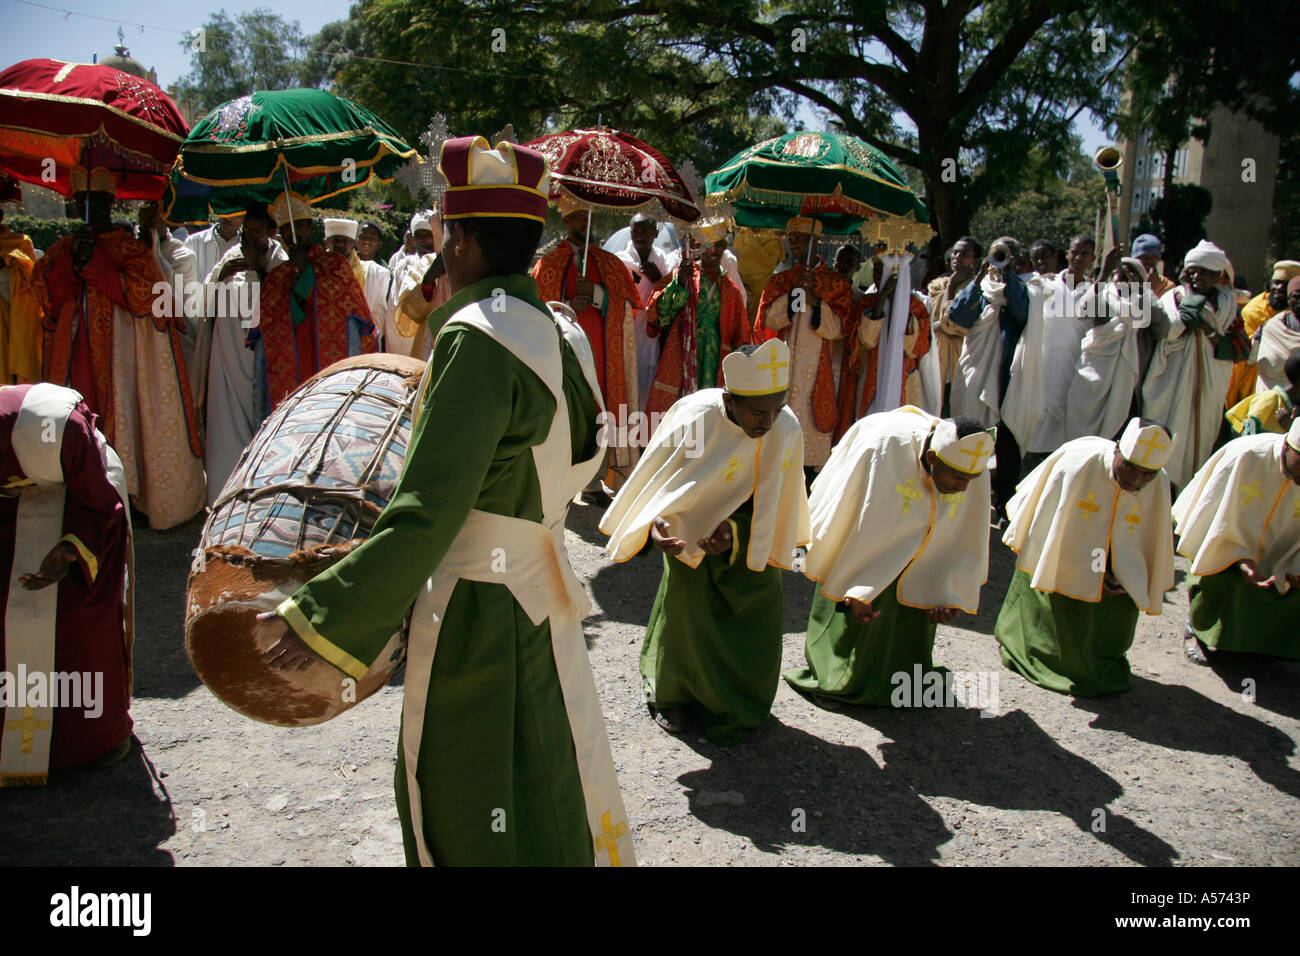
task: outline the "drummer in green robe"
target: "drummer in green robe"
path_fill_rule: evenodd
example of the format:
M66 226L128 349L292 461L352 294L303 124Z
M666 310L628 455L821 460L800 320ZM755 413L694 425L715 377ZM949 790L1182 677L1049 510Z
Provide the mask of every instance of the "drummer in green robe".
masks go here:
M590 607L564 553L564 520L569 502L602 467L605 451L597 425L601 405L589 343L575 322L552 313L527 274L545 219L549 173L541 153L511 143L464 136L444 143L439 166L449 185L442 202L444 237L441 253L453 295L427 318L439 333L422 385L406 464L390 504L378 518L369 539L278 606L286 631L265 658L280 668L313 666L317 655L354 679L363 673L411 612L406 679L395 788L408 864L631 865L634 852L580 625Z
M844 703L875 706L952 705L946 693L941 697L923 692L933 686L951 688L943 668L934 668L932 657L937 624L952 621L960 612L977 613L980 588L987 579L990 481L986 467L994 448L995 436L971 419L943 420L912 406L860 418L845 434L813 484L810 500L812 538L803 572L817 583L809 618L805 654L808 666L785 673L786 682L831 711Z
M1126 654L1134 639L1139 612L1161 615L1164 593L1174 586L1170 483L1163 467L1176 443L1162 425L1134 417L1117 441L1088 436L1065 443L1022 481L1008 505L1009 523L1002 541L1016 553L1016 569L994 628L1003 664L1044 688L1077 696L1092 696L1129 690L1130 670Z
M1285 434L1246 435L1228 442L1201 467L1175 502L1173 513L1179 538L1178 552L1190 560L1189 591L1189 620L1184 646L1187 657L1198 664L1208 664L1208 651L1250 652L1300 660L1300 420L1296 420Z
M785 405L789 379L789 349L778 339L756 346L743 346L721 362L725 389L705 389L679 399L668 411L638 464L602 519L600 529L611 537L607 547L614 561L625 561L639 553L649 539L663 554L663 573L647 626L640 667L651 715L668 732L681 732L695 722L715 744L734 745L767 719L778 686L783 633L782 568L791 568L796 548L808 542L808 507L803 481L803 442L798 420Z

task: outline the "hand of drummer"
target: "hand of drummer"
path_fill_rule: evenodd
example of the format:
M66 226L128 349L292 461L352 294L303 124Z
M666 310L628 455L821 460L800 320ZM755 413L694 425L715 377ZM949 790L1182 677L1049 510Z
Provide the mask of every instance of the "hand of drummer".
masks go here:
M315 661L320 659L280 617L274 610L257 614L258 622L266 622L274 619L281 622L282 633L278 640L262 655L262 660L274 669L288 671L292 670L301 671L306 669Z

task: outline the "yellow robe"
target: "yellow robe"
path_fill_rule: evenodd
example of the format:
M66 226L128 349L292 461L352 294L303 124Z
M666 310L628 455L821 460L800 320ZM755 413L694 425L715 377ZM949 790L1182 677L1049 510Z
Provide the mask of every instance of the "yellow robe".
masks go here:
M42 355L42 307L32 288L32 275L36 259L33 245L29 237L0 226L0 263L6 267L7 288L0 292L0 384L29 384L41 381Z

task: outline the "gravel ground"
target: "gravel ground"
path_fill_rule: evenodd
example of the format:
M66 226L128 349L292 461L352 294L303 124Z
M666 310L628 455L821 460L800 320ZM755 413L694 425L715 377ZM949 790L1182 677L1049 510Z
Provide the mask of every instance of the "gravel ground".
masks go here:
M569 520L570 556L597 603L585 631L641 864L1294 865L1300 862L1300 664L1245 655L1202 669L1183 662L1178 637L1186 620L1185 562L1161 618L1142 617L1130 659L1135 673L1131 693L1098 700L1072 699L1035 687L1001 666L991 628L1011 574L1011 553L992 537L991 572L978 615L939 628L934 660L955 670L998 674L999 701L991 717L972 709L822 711L781 683L769 724L734 749L665 734L646 715L636 663L660 571L657 555L614 567L602 554L595 507L574 507ZM1 790L0 864L91 865L396 865L403 860L391 786L401 694L395 683L324 726L289 730L258 724L223 706L197 681L183 649L184 588L201 518L168 533L137 533L138 573L134 716L138 742L125 762L108 770L67 772L45 788ZM787 573L784 666L801 664L811 584ZM1253 702L1242 691L1253 681Z

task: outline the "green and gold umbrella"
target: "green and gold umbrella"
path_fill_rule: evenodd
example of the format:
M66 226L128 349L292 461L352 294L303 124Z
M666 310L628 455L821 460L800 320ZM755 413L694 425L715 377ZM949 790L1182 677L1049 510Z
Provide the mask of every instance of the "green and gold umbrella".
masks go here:
M788 219L798 215L816 217L828 234L842 235L861 234L870 239L882 239L893 248L926 241L933 235L924 203L909 188L903 175L879 150L852 136L828 132L796 132L777 137L747 148L706 177L706 205L732 204L738 225L759 229L783 230Z
M181 145L180 152L168 175L161 212L170 223L205 221L212 215L237 215L251 202L271 202L287 188L316 202L375 181L390 182L396 169L417 154L390 126L364 107L315 88L255 92L220 105L199 122Z

